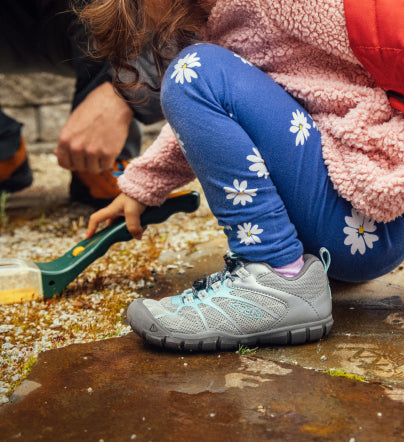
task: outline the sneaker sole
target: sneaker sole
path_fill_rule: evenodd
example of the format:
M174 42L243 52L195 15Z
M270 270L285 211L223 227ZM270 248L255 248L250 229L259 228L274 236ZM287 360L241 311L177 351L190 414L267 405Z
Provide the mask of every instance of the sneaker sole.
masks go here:
M195 351L225 351L238 349L240 345L254 346L266 346L271 345L275 346L296 345L317 341L326 336L331 330L333 323L333 319L331 315L323 320L287 327L280 328L253 334L243 335L232 335L222 332L209 332L192 335L173 333L167 330L158 323L149 311L143 304L142 300L136 300L129 307L127 313L131 328L147 342L165 349Z

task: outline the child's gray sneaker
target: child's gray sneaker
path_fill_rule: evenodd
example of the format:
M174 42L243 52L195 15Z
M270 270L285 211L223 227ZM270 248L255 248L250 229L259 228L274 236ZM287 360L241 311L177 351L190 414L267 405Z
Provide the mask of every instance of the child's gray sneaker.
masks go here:
M329 258L326 263L311 255L304 255L304 265L299 275L293 278L287 278L277 273L268 264L244 261L233 254L225 256L226 266L224 270L194 283L193 287L179 295L165 298L159 301L148 299L138 299L129 306L127 314L132 329L148 342L164 348L202 351L225 350L236 349L240 346L300 344L318 340L329 333L333 323L332 315L331 296L326 271L329 265ZM329 257L328 251L322 250L322 257L326 252Z

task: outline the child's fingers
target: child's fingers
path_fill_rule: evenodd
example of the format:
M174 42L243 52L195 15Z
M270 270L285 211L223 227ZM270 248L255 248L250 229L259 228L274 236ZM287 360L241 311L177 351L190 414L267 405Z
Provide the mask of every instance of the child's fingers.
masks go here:
M118 217L124 214L128 230L134 238L141 239L144 229L141 225L140 218L146 207L146 206L139 202L122 193L110 204L110 205L94 213L90 216L86 233L86 239L90 238L96 231L99 224L105 221L108 226Z
M114 210L109 206L108 206L94 213L90 216L86 232L86 239L92 237L96 231L99 224L107 220L107 224L110 225L114 219L118 216Z
M86 231L85 238L88 239L93 236L96 231L98 226L101 221L99 221L97 216L94 216L98 213L94 213L94 214L90 216L88 224Z
M137 206L125 206L125 217L127 228L133 237L139 240L141 239L144 231L144 229L141 225L140 218L141 212L140 214Z

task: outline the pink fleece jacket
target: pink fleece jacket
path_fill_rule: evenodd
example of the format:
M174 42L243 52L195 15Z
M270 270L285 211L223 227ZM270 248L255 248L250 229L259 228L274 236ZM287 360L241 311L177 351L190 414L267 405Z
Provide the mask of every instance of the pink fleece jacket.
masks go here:
M364 70L350 49L344 15L343 0L218 0L203 31L204 38L234 51L254 64L269 75L299 101L303 104L317 124L322 135L323 155L331 180L341 196L351 202L354 208L376 221L389 222L404 213L404 115L391 107L383 90L377 87L371 76ZM142 157L133 160L119 180L121 190L132 197L148 205L159 205L172 190L192 180L194 176L183 155L170 128L165 126L160 135Z

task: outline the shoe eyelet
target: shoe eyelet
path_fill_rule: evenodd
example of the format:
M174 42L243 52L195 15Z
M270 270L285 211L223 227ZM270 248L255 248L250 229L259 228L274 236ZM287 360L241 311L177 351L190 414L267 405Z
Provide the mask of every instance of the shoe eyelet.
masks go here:
M189 295L183 298L184 305L185 304L187 304L193 301L194 299L193 295Z
M241 279L243 279L249 276L251 274L243 267L242 267L235 271L235 274Z
M207 291L205 290L200 290L202 291L198 292L198 295L197 295L200 300L201 298L201 300L207 297L208 295Z
M222 282L218 281L216 282L211 286L214 291L216 291L220 289L221 287L221 283Z

